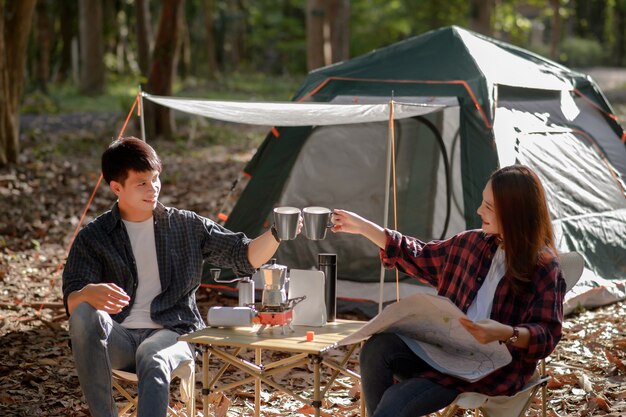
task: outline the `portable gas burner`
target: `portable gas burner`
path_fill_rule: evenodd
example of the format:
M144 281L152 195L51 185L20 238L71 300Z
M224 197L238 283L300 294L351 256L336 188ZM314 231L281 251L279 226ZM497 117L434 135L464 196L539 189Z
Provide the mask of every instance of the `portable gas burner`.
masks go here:
M291 324L293 317L293 309L295 305L304 300L306 296L299 297L292 299L287 299L285 287L287 280L287 266L276 264L276 260L272 259L269 264L263 265L257 273L261 275L264 285L261 305L254 305L257 312L253 322L261 325L256 334L261 334L268 327L281 326L281 334L285 334L285 327L289 328L293 332Z

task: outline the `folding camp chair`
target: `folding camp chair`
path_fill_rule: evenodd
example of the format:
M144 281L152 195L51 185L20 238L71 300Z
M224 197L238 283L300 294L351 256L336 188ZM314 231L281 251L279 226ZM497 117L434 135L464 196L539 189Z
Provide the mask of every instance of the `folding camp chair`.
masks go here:
M471 392L461 393L452 404L435 414L440 417L453 417L458 409L465 409L474 410L474 416L497 417L511 417L516 416L523 417L528 409L537 392L541 389L542 416L547 417L547 384L549 377L546 372L545 360L541 359L535 374L522 390L512 396L492 396ZM584 258L577 252L559 254L560 262L566 284L566 291L570 290L577 283L581 276L584 268Z
M182 400L186 403L186 415L189 417L195 416L195 402L194 398L195 380L195 361L189 360L181 363L172 373L172 380L177 376L180 380L180 391ZM118 392L128 400L128 404L125 404L119 411L119 416L125 416L131 409L135 409L128 415L131 417L135 416L137 412L137 397L132 395L129 391L122 386L120 382L125 381L136 385L138 381L137 374L119 370L112 370L112 384ZM168 406L168 416L177 416L174 410Z

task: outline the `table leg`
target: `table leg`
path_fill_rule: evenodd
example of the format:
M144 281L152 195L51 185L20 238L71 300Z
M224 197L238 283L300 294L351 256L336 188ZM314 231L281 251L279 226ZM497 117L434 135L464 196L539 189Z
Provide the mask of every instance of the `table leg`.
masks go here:
M255 417L260 417L260 410L261 388L261 382L260 378L256 378L255 381ZM255 348L255 364L261 367L262 363L262 350L259 348Z
M204 416L208 416L208 400L210 392L209 381L209 356L207 347L203 345L202 350L202 391L203 413Z
M363 387L362 374L360 379L359 377L360 391L360 416L363 417L367 417L366 409L365 404L365 399L363 391ZM360 347L361 352L363 348L363 346L365 342L361 342Z
M320 410L322 403L321 399L320 380L321 380L320 373L320 368L321 368L320 364L322 361L322 357L316 354L313 358L314 380L313 402L313 406L315 411L315 416L320 417Z

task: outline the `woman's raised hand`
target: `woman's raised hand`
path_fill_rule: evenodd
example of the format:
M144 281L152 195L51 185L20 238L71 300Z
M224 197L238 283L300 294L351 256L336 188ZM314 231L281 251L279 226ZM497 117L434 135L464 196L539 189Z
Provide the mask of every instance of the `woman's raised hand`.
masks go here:
M331 221L334 225L331 230L334 232L342 232L356 234L362 234L364 226L369 222L357 214L351 212L339 209L335 209L332 214Z
M384 229L376 224L354 213L339 209L335 209L332 214L331 221L334 225L331 230L334 232L341 232L355 234L360 234L367 238L380 248L384 248L387 238Z

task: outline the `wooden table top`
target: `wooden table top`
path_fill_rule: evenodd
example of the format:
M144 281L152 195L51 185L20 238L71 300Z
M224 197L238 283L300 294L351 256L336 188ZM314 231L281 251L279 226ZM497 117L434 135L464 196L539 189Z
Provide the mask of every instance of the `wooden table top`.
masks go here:
M228 346L250 348L258 348L303 353L319 354L333 347L341 340L362 327L367 322L344 320L337 320L320 327L304 326L293 326L294 332L290 332L289 328L285 328L285 335L281 334L281 326L267 327L261 334L257 335L258 326L250 327L240 327L222 328L208 327L202 330L181 336L179 340L201 345ZM314 331L314 341L306 341L306 331Z

